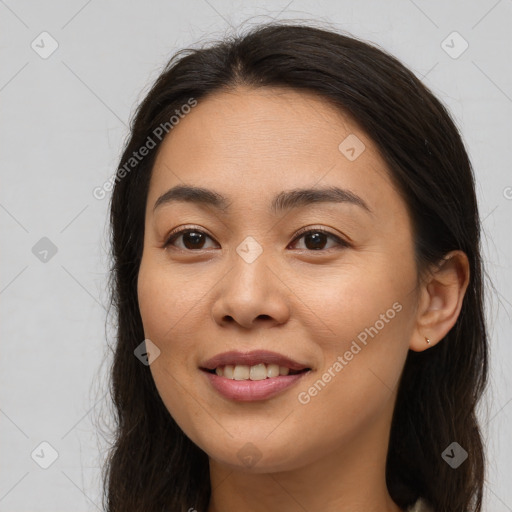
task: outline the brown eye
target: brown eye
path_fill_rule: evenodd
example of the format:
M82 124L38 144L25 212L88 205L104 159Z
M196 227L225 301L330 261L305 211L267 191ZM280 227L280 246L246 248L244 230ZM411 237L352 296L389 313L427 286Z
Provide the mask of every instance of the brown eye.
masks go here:
M304 248L308 250L327 250L333 247L325 247L329 239L334 240L336 245L348 248L349 244L335 235L323 229L317 228L306 231L301 233L294 239L293 243L302 238L304 239Z
M206 239L213 240L207 234L199 230L193 229L186 229L174 233L168 238L164 246L165 247L174 245L177 240L181 238L182 242L181 246L176 247L186 250L200 250L205 248L204 246Z
M305 249L309 251L318 251L327 250L337 246L340 247L349 247L349 244L337 236L321 228L314 228L302 232L293 240L292 245L296 244L298 240L304 239L304 247L299 247L299 249ZM172 233L167 240L164 247L170 246L189 251L206 249L205 244L208 239L213 241L212 238L201 230L188 228ZM330 239L331 241L331 247L326 247ZM332 244L334 241L334 247Z

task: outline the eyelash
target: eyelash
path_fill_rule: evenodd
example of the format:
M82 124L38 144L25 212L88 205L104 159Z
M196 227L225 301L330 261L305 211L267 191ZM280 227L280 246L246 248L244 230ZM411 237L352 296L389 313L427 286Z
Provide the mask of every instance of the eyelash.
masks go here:
M341 248L351 247L349 243L325 229L320 227L318 228L303 228L296 233L291 243L294 243L305 235L312 233L322 233L335 240ZM172 246L173 242L183 234L193 232L202 234L213 240L212 237L203 231L192 226L192 227L183 228L177 231L171 232L163 246L165 248ZM336 248L314 250L302 249L308 252L324 252ZM177 248L177 249L189 252L198 252L203 249L196 249L198 250Z

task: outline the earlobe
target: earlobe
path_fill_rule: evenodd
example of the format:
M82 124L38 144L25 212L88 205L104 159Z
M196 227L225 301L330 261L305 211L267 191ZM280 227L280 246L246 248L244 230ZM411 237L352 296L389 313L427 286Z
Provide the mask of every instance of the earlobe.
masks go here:
M460 313L464 297L469 281L470 274L468 258L463 251L457 250L449 253L444 257L440 264L432 267L428 276L424 281L421 286L417 311L416 325L410 343L410 349L414 351L422 351L437 344L442 340L455 324Z

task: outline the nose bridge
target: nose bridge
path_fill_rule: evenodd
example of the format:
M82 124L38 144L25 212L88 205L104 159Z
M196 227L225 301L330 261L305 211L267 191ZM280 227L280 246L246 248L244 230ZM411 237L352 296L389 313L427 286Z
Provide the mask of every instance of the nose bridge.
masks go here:
M234 267L231 285L238 287L237 292L241 298L247 297L248 300L257 300L268 293L267 286L274 281L265 275L268 273L272 274L268 266L269 248L264 249L263 245L257 241L255 237L249 235L244 238L236 248L231 260Z
M257 239L248 234L236 248L236 252L239 257L248 265L252 265L256 260L261 259L260 257L264 251L263 247ZM267 246L266 251L268 255L269 248Z

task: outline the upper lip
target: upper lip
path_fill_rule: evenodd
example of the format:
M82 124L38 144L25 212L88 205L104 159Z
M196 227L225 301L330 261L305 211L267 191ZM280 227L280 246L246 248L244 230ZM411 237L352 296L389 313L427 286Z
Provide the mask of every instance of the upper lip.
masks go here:
M264 350L258 350L254 351L248 352L231 351L218 354L202 363L201 368L214 371L217 367L229 365L242 365L253 366L259 364L274 364L294 370L299 371L309 368L309 365L300 363L278 353Z

